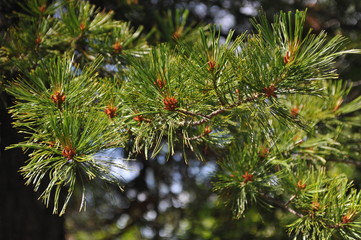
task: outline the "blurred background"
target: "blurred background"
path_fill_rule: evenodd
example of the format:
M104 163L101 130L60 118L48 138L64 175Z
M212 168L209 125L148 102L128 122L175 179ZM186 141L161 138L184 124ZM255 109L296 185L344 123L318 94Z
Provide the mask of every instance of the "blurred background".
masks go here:
M250 208L243 219L234 221L230 210L222 204L211 190L212 175L217 171L216 154L205 147L207 163L190 158L187 165L179 152L167 161L165 150L155 159L146 160L141 157L133 161L125 162L130 171L121 173L124 192L115 186L107 186L101 189L96 183L89 187L86 197L88 202L86 212L78 212L80 193L76 195L64 218L50 215L50 210L45 210L30 187L25 187L17 171L24 158L19 152L13 153L15 157L2 152L1 159L2 164L1 171L0 191L4 204L14 203L13 209L0 214L0 223L2 232L18 224L18 231L22 231L24 224L29 228L38 229L41 223L51 233L43 234L43 238L36 239L99 240L107 240L120 239L124 240L151 239L233 240L240 239L290 239L282 226L287 222L287 215L279 209L258 211L257 207ZM167 41L167 36L163 35L161 24L168 12L173 12L177 9L188 9L190 13L187 21L187 25L194 26L214 23L220 26L222 34L226 35L231 28L238 33L252 30L249 19L257 16L260 10L264 11L270 19L281 10L286 11L308 9L307 26L317 32L324 30L331 36L339 33L349 38L349 48L361 48L361 0L208 0L93 0L89 2L107 10L113 10L117 19L129 21L135 26L144 25L144 32L154 32L149 39L150 44L160 41ZM360 74L361 64L359 56L347 56L337 62L341 78L355 87L348 98L352 99L360 94L361 79ZM17 20L5 17L13 11L21 11L15 1L0 1L0 32L4 30ZM348 178L355 179L356 185L360 186L360 167L348 166L339 166L348 173ZM15 132L7 132L4 138L5 124L11 120L2 118L1 148L17 140L8 137ZM121 160L125 153L120 148L103 153L104 157L113 157ZM18 239L35 239L28 235ZM8 158L16 158L9 163Z

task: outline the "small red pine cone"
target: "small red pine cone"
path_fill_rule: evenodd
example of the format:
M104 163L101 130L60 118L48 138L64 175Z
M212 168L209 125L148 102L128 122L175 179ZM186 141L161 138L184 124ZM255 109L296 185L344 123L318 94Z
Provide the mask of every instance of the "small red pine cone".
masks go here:
M260 151L259 152L259 157L261 158L265 158L269 153L269 149L265 147L261 147Z
M144 119L143 115L138 115L134 117L133 116L133 120L140 122L144 121Z
M248 173L248 171L246 171L245 174L242 175L242 177L244 180L244 182L245 184L250 181L253 181L253 175Z
M176 98L172 97L165 97L163 100L164 105L164 109L171 111L174 111L178 106L177 107L178 101Z
M283 61L286 65L287 64L290 62L291 58L291 52L289 51L287 51L283 59Z
M208 65L207 70L209 71L213 71L214 70L216 66L216 62L213 60L211 60L207 62Z
M104 111L105 113L108 117L109 118L111 119L115 117L117 114L116 115L117 108L112 106L107 106Z
M341 220L342 224L345 224L353 222L351 221L351 217L347 215L346 215L342 217Z
M46 142L48 143L48 147L52 147L51 148L55 146L56 142L54 141L48 141L50 142Z
M183 28L179 27L180 28L177 28L175 32L172 34L172 38L177 39L178 39L182 36L183 32Z
M301 110L297 107L295 107L291 109L290 112L291 116L294 118L296 118L298 115L300 111Z
M66 97L67 96L63 95L65 94L59 91L55 91L53 95L51 96L51 100L56 104L59 106L65 101Z
M338 99L335 106L333 110L334 112L337 111L343 102L343 99L341 98L339 99Z
M65 146L63 150L62 151L62 155L69 160L73 159L73 157L74 157L76 153L76 149L75 149L70 146Z
M86 27L86 25L84 23L80 23L79 27L81 31L84 31Z
M277 96L275 92L277 89L273 84L268 87L263 88L263 92L265 93L267 97L273 97L277 98Z
M35 40L36 45L39 45L42 41L41 37L39 36L37 36Z
M44 5L46 4L42 5L38 8L41 13L44 13L46 9L46 5Z
M154 83L154 85L155 85L160 89L161 89L165 86L166 82L167 81L158 78Z
M112 47L115 53L119 53L123 50L123 46L117 41L112 45Z
M320 208L321 207L319 202L315 201L314 200L311 204L312 210L314 211L318 211Z
M297 183L297 188L301 190L305 189L307 185L306 183L303 183L300 179Z
M203 133L205 135L207 135L211 133L212 131L212 130L209 126L205 126Z

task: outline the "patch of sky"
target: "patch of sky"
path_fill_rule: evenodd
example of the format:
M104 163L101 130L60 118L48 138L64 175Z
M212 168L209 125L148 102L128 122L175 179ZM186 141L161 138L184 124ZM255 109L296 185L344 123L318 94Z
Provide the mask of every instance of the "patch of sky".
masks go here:
M152 210L148 211L144 214L144 219L148 221L152 221L156 219L157 215L156 211Z
M182 192L178 194L176 199L172 199L173 206L176 208L182 208L186 207L187 204L191 202L192 198L192 196L189 192L185 191Z
M233 5L231 3L233 2L229 0L223 0L222 3L222 7L224 8L228 8L228 9Z
M74 72L75 75L78 76L82 74L82 70L79 68L72 65L71 67L71 71Z
M182 184L180 182L176 181L172 183L170 189L173 194L178 194L182 192L183 188Z
M171 236L172 238L172 235L174 228L172 224L165 224L164 226L159 232L160 237L167 238L168 240Z
M165 155L162 154L162 155L157 156L157 159L158 163L162 165L166 163L166 159Z
M182 180L182 176L179 172L175 172L176 173L172 174L172 177L173 181L178 181L178 182Z
M59 19L61 18L61 12L65 10L63 8L63 10L60 8L56 7L56 10L53 17ZM57 4L58 5L61 3L58 1Z
M214 20L216 25L220 25L221 29L221 30L223 33L227 33L232 27L234 27L236 21L235 20L235 16L228 11L217 6L212 6L210 9L211 14L213 15L215 20Z
M147 198L147 194L144 192L142 192L137 195L137 200L140 202L144 202Z
M159 187L159 191L160 197L164 197L168 195L170 190L169 189L168 185L164 184L165 183L160 183Z
M125 228L128 224L128 222L130 218L128 214L122 214L120 218L117 220L116 224L119 229L121 229Z
M146 178L145 176L147 185L149 188L150 189L154 189L156 186L154 173L152 169L146 169Z
M177 161L175 162L181 162L179 161L183 160L183 158L182 153L178 152L177 152L172 156L173 160Z
M191 2L189 6L189 8L193 10L196 14L197 15L201 18L204 18L207 14L207 6L203 3L201 3Z
M158 208L160 212L164 212L168 210L167 209L171 207L172 205L169 199L164 199L160 201L158 205Z
M114 64L105 64L104 67L105 70L109 72L117 72L119 71L117 66Z
M258 13L260 7L260 3L258 2L252 2L246 1L243 6L239 10L241 13L246 15L255 17Z
M217 167L216 163L212 161L210 161L205 163L201 162L190 162L188 169L188 174L195 177L197 183L200 184L204 183L204 182L209 180L214 172L216 171Z
M103 161L103 164L107 165L108 163L110 166L110 171L114 173L114 174L119 180L123 180L126 182L128 182L132 180L138 176L139 174L140 169L142 168L141 163L137 162L133 160L124 159L124 152L122 148L111 148L113 149L109 149L101 151L94 155L94 158L98 161Z
M127 190L126 194L128 199L130 200L134 200L137 196L137 191L133 189L128 189L130 190Z
M141 234L144 238L153 239L154 236L156 235L155 230L150 227L146 226L146 227L141 228Z

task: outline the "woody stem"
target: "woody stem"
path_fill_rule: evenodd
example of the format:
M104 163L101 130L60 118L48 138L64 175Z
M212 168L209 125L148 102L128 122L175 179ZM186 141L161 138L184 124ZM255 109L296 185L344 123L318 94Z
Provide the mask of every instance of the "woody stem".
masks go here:
M289 203L284 203L273 198L265 194L261 194L261 197L265 199L265 200L271 204L287 211L301 218L302 217L304 217L304 215L291 208L287 205Z
M186 125L197 126L207 122L214 117L228 110L238 106L245 103L251 102L261 97L262 96L264 96L264 94L254 94L254 95L242 100L242 99L239 100L233 104L227 106L221 109L218 109L206 115L195 113L190 112L185 110L180 110L179 108L178 112L181 112L189 115L196 116L204 118L202 119L197 121L191 122L185 122L180 125Z

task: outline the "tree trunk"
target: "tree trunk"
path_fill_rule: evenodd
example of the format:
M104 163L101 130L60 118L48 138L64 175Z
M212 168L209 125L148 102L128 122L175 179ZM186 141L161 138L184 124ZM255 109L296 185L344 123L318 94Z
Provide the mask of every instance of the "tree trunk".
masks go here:
M19 142L22 138L11 125L11 119L4 105L0 101L0 160L1 164L0 171L0 204L1 208L0 217L0 240L65 240L64 227L64 218L52 214L50 209L45 208L41 201L37 199L37 194L33 191L32 186L25 186L23 179L18 171L20 167L24 164L26 157L20 149L5 150L5 148L11 144ZM0 93L7 101L10 102L9 98L4 93Z

